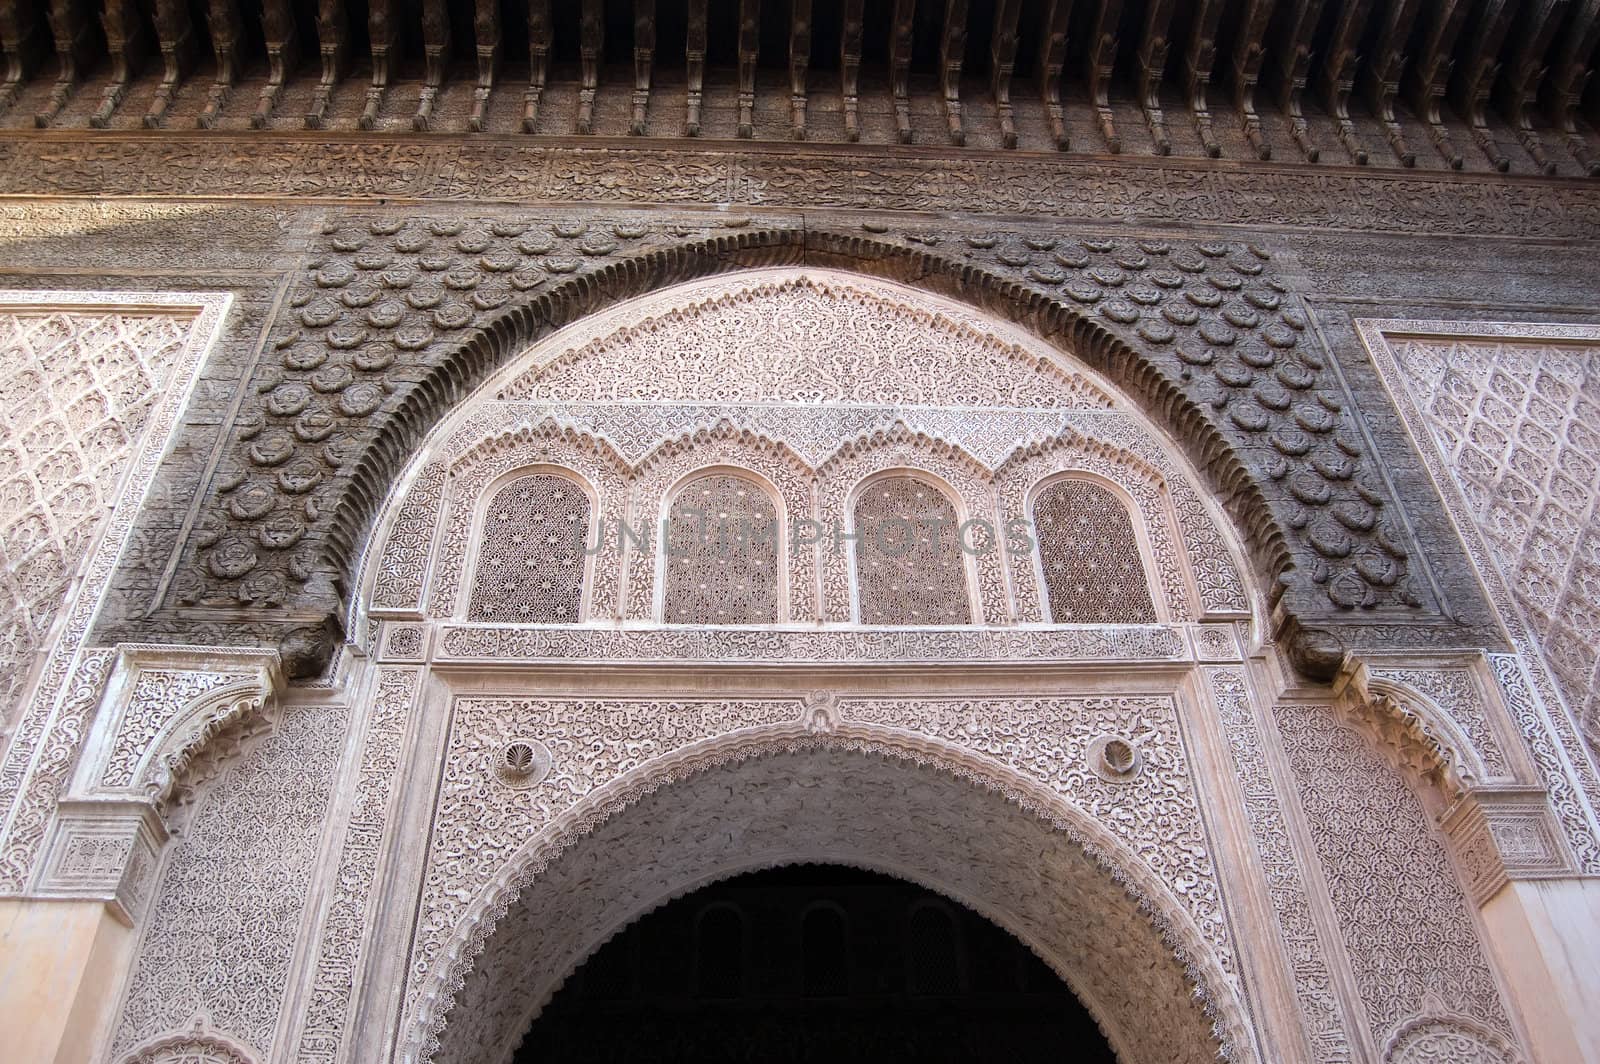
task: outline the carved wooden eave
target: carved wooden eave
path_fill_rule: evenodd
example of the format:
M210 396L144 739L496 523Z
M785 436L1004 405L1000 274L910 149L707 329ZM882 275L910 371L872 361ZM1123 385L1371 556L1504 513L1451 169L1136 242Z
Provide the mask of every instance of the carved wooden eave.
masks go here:
M346 0L262 0L258 33L236 0L207 0L203 8L172 0L50 0L47 10L25 0L0 0L1 129L22 126L27 117L9 114L23 98L38 127L154 128L199 127L382 131L403 124L420 133L701 136L709 62L730 67L710 81L717 115L734 115L722 136L756 139L914 142L918 117L937 110L952 146L1068 151L1075 121L1098 127L1091 151L1165 156L1175 150L1163 95L1170 54L1181 56L1187 103L1204 154L1269 158L1270 109L1282 115L1306 165L1323 162L1319 142L1331 133L1355 164L1371 163L1352 101L1355 88L1385 130L1398 163L1415 165L1396 100L1402 90L1446 165L1462 168L1451 127L1478 142L1492 168L1586 174L1593 161L1581 100L1600 37L1598 0L1390 1L1362 0L1112 0L1051 0L1031 8L1016 0L894 0L881 53L870 57L864 0L800 0L789 5L778 48L761 49L761 3L748 0L713 10L708 0L574 0L572 20L557 19L550 0L371 0L363 9ZM685 119L681 129L650 131L648 119L681 46ZM522 79L523 59L504 39L527 25L526 89L520 119L492 105L501 78ZM401 63L423 73L410 121L385 115L384 96ZM1232 136L1217 137L1209 91L1220 48L1228 60ZM861 117L862 64L879 66L868 84L885 85L893 126L864 126ZM250 113L237 115L231 93L243 70L268 68ZM786 107L757 106L758 71L768 69L787 83ZM1577 167L1550 158L1539 131L1547 113ZM1140 108L1146 130L1116 128L1120 93ZM810 78L818 48L839 56L839 80ZM553 85L576 110L556 128L545 119ZM360 17L366 19L371 74L350 56ZM280 114L286 90L309 82L303 115ZM67 105L87 73L99 104L91 111ZM140 115L121 115L122 101L149 81L148 106ZM365 80L365 107L353 114L342 85ZM597 108L596 99L609 91L629 94L631 108ZM475 65L475 81L447 87L450 68ZM1308 85L1327 108L1326 115L1303 110ZM202 108L185 85L208 77ZM216 65L203 76L194 58L209 48ZM969 54L968 40L987 33L987 54ZM711 56L710 41L732 41L731 54ZM1125 86L1112 75L1120 67L1138 74ZM660 38L667 25L684 27L678 40ZM1014 93L1016 78L1037 89ZM1018 122L1025 109L1043 121Z

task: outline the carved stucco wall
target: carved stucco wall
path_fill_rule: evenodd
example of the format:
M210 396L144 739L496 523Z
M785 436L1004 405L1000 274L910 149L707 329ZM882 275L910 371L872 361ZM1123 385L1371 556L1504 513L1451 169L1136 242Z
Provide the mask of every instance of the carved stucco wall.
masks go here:
M1339 723L1331 706L1289 702L1276 707L1275 717L1299 804L1311 834L1374 1046L1391 1046L1410 1022L1434 1019L1471 1051L1461 1059L1489 1062L1520 1060L1511 1047L1516 1039L1471 911L1447 852L1415 794L1358 732ZM1384 1058L1393 1061L1431 1059L1420 1049L1399 1047Z
M196 810L184 834L168 851L151 907L142 923L135 964L129 978L111 1046L111 1059L118 1059L147 1041L190 1028L197 1018L248 1047L260 1061L273 1044L296 947L303 937L302 916L318 874L316 866L347 722L343 709L300 707L287 711L276 729L228 766Z
M663 227L644 215L605 221L534 215L377 216L358 212L329 217L273 328L164 606L247 603L259 618L338 608L336 585L354 563L381 491L454 395L483 379L520 345L602 304L715 272L794 261L845 265L993 309L1101 369L1155 415L1213 480L1231 484L1227 498L1263 576L1282 576L1288 644L1309 668L1332 669L1338 650L1313 623L1359 623L1381 604L1433 612L1428 589L1407 576L1411 546L1365 443L1348 416L1349 396L1333 371L1285 266L1268 247L1226 241L1101 238L1031 230L942 235L921 225L871 237L805 228L747 229L745 221ZM318 669L332 648L331 633L302 625L285 656L292 673Z
M685 285L596 315L528 350L435 428L395 490L361 574L376 611L452 616L482 484L521 465L555 464L579 473L600 495L603 545L594 561L590 616L615 616L612 589L621 583L626 618L649 620L660 567L652 542L618 544L615 523L625 517L635 529L656 530L668 489L693 471L721 464L754 471L778 488L788 521L814 518L825 526L818 544L789 550L790 621L848 622L852 615L849 544L833 535L849 526L849 502L864 477L897 469L923 469L958 491L963 517L983 520L993 532L1029 516L1027 494L1041 479L1064 469L1085 470L1121 486L1137 507L1141 547L1161 587L1169 619L1243 615L1251 608L1233 552L1189 473L1138 415L1082 365L1022 332L903 286L822 269L760 271ZM1042 621L1033 555L996 538L988 550L962 559L974 571L987 624ZM652 401L623 400L607 374L612 371L646 389ZM822 346L770 351L772 336L814 337ZM707 397L733 396L734 405L710 403ZM693 338L693 344L673 339L673 328ZM357 613L351 629L366 638ZM941 391L946 370L954 395Z
M96 537L103 528L157 396L173 382L173 372L183 356L192 321L185 316L131 311L7 306L0 297L0 723L10 723L13 709Z
M1253 1056L1231 997L1242 992L1175 713L1166 699L916 700L573 701L474 698L459 700L412 960L407 1033L437 1034L440 1060L467 1060L479 1044L508 1054L532 1016L581 958L645 906L741 867L822 858L883 868L950 891L1013 927L1063 971L1134 1060L1209 1060L1220 1048L1195 1025L1189 978L1213 1009L1229 1056ZM550 772L527 790L495 778L494 758L509 738L544 739ZM1141 769L1127 780L1103 778L1095 769L1096 734L1141 734ZM485 818L511 829L487 838L472 826ZM1002 811L985 787L1029 811ZM461 904L474 880L484 885L469 910ZM1170 961L1175 948L1191 967L1186 977ZM455 1008L440 1016L440 991L455 998ZM582 893L564 887L575 878L594 885ZM1073 918L1062 905L1096 916Z
M1462 515L1483 538L1492 562L1530 626L1567 703L1594 744L1600 739L1600 497L1600 332L1585 328L1540 330L1507 326L1502 335L1466 325L1461 335L1395 335L1386 342L1421 424L1414 427L1429 436L1465 506Z

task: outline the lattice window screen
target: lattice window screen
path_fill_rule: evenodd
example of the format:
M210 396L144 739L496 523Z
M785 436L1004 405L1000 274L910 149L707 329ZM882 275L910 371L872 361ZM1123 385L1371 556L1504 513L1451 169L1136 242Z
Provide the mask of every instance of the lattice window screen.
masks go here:
M677 493L669 510L663 620L669 623L719 624L771 624L780 620L779 554L777 509L769 493L753 479L729 473L711 473L694 478Z
M585 546L590 517L590 500L581 488L566 478L548 473L520 477L496 491L486 513L468 615L469 620L532 623L575 623L579 621Z
M1153 623L1157 620L1129 514L1120 500L1109 490L1084 480L1063 480L1046 488L1038 497L1034 508L1035 529L1051 619L1055 623Z
M932 483L906 474L875 481L858 497L854 510L855 551L860 621L867 624L900 625L956 625L973 623L955 510L949 499Z

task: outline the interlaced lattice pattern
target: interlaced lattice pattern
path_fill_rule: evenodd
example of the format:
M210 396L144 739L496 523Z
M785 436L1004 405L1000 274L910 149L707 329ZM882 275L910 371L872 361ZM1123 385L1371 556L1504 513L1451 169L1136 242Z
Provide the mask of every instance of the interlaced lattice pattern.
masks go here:
M734 474L714 473L694 478L677 493L669 511L663 620L669 623L718 624L770 624L780 620L778 521L776 508L769 494L755 480Z
M1420 411L1496 565L1528 619L1565 696L1591 736L1600 735L1600 494L1594 488L1600 477L1600 345L1430 338L1395 342L1393 350Z
M65 599L68 586L101 526L152 406L168 382L187 335L188 323L170 315L60 312L0 314L0 719L4 718Z
M902 625L944 625L973 623L955 509L943 492L931 483L909 474L875 481L859 496L854 509L855 552L860 621L867 624Z
M1120 501L1104 487L1082 480L1063 480L1044 489L1035 505L1035 529L1051 619L1055 623L1153 623L1157 620L1129 514Z
M586 494L571 480L552 474L534 474L514 480L496 492L486 514L468 616L471 620L531 623L576 623L580 617L585 542L590 520L590 503Z

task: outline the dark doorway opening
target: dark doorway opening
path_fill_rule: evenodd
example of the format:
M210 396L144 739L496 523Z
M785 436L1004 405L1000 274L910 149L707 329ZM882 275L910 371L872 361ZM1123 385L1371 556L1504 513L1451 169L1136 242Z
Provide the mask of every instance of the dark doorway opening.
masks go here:
M536 1020L514 1057L516 1064L671 1061L724 1062L927 1062L994 1061L1010 1064L1113 1064L1115 1057L1086 1010L1054 973L1012 935L970 910L903 880L840 866L807 864L745 874L701 889L651 912L613 938L576 971Z

